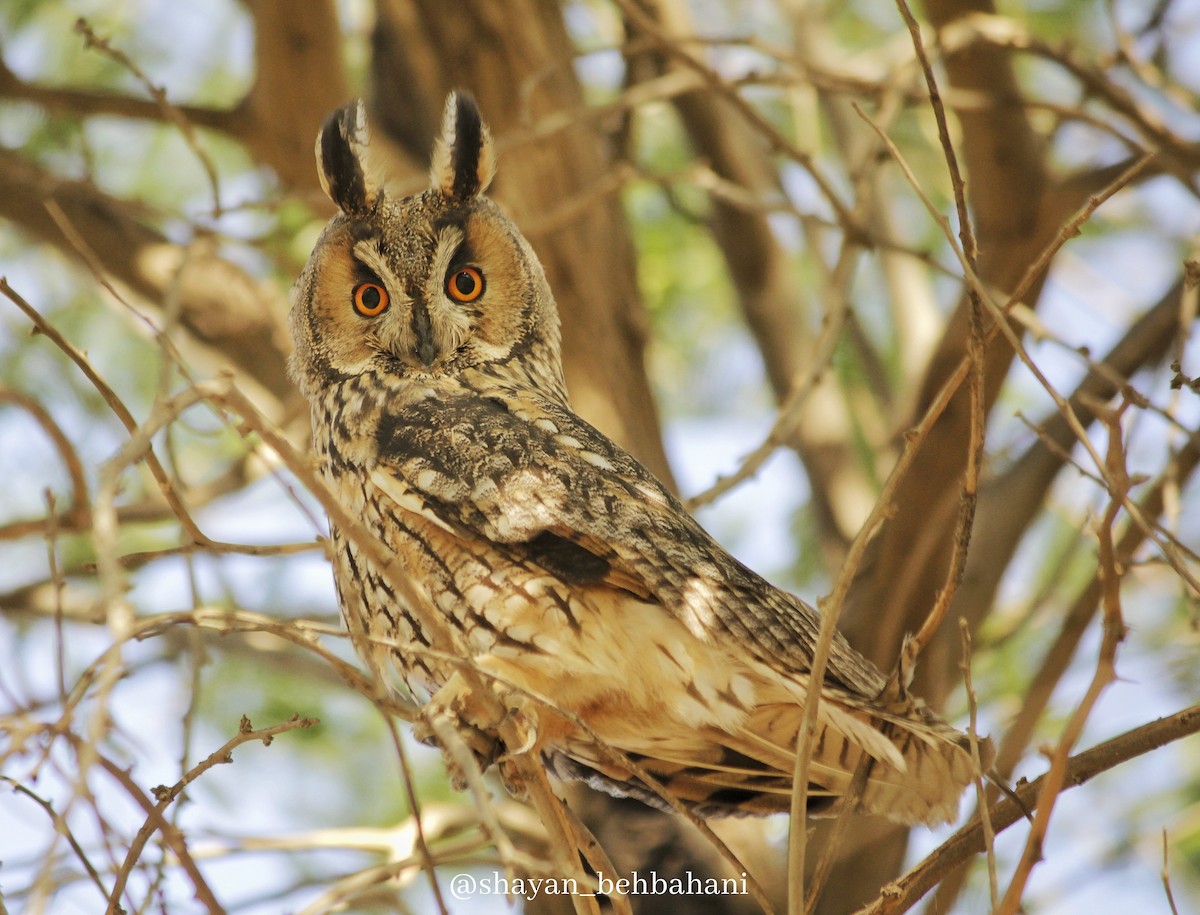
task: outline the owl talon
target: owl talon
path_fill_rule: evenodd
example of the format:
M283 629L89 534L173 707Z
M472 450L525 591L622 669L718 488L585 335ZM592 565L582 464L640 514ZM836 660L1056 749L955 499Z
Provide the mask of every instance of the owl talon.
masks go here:
M478 763L481 772L485 772L501 758L504 744L498 738L491 734L473 727L469 726L461 728L460 733Z
M492 734L465 722L448 716L448 721L465 748L469 751L481 773L486 771L502 757L503 743ZM430 723L422 721L413 724L413 736L422 743L443 750L443 756L452 786L460 792L468 787L468 778L452 754L446 751Z
M441 745L430 724L424 720L420 720L412 722L412 735L418 742L426 746L440 749Z
M517 765L507 759L499 762L497 768L500 779L506 791L515 799L519 801L524 801L528 799L528 790L524 776Z
M509 746L501 760L505 760L528 753L534 749L538 742L538 731L536 717L526 710L529 704L523 697L512 697L509 701L504 720L512 723L515 731L521 738L520 744L516 746Z
M479 763L481 771L485 771L500 757L501 741L486 731L461 721L456 721L453 725L464 743ZM412 724L412 734L417 741L433 748L442 749L442 743L429 725L423 721Z

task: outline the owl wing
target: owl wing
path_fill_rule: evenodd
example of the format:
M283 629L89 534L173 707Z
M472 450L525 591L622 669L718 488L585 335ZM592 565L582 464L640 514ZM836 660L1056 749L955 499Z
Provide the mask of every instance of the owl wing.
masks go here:
M578 416L553 401L516 394L485 396L469 391L428 397L387 410L378 428L379 461L371 476L377 487L407 511L416 511L461 536L486 539L533 560L553 574L579 587L603 582L662 605L700 639L738 645L784 675L808 673L821 620L815 610L792 595L778 589L733 558L711 538L669 491L628 453ZM879 695L886 683L878 671L838 636L832 645L826 683L866 699Z

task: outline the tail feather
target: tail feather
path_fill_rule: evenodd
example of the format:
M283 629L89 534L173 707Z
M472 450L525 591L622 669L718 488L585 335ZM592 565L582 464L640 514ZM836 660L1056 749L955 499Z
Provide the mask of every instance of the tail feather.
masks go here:
M821 707L830 706L830 716L821 715L813 745L808 779L840 797L848 792L858 766L867 766L866 783L858 806L865 812L879 814L902 823L951 821L957 813L959 798L976 773L966 737L921 708L910 703L883 716L838 705L835 699L825 698ZM755 756L766 766L790 774L795 766L794 750L803 718L803 706L779 704L756 709L740 732L724 743L740 754ZM985 764L991 745L983 744ZM841 804L835 804L828 812L835 813Z
M976 774L966 737L920 705L906 700L888 708L859 709L827 695L810 750L808 814L831 817L841 811L859 765L866 766L866 782L854 809L905 824L946 822L956 817L960 795ZM740 729L733 733L714 727L691 733L685 742L664 734L631 741L620 749L675 796L703 816L781 813L790 810L797 738L803 719L803 705L783 700L753 707ZM628 769L598 755L593 747L575 746L568 759L560 754L551 760L560 776L587 779L593 786L617 794L632 795L660 807L667 806ZM985 769L991 754L990 742L983 741L980 748Z

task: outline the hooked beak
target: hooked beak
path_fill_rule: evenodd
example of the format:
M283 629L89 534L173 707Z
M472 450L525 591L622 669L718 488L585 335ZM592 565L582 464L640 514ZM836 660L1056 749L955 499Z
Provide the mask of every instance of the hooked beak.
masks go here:
M431 321L425 303L419 300L414 300L412 311L412 329L416 344L416 352L424 365L429 368L437 358L438 352Z

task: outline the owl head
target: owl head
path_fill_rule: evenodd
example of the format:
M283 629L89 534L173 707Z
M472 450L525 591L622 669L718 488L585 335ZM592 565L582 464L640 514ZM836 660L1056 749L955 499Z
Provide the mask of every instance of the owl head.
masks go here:
M470 94L455 92L448 97L441 132L433 150L430 188L407 198L389 193L388 143L373 135L363 102L352 103L331 115L317 136L316 153L322 188L340 211L326 226L293 293L290 325L296 346L290 369L303 390L310 397L334 380L371 372L403 379L432 379L484 368L561 389L558 320L553 298L535 253L510 219L484 194L493 178L495 157L491 137Z

